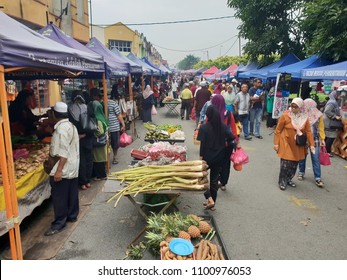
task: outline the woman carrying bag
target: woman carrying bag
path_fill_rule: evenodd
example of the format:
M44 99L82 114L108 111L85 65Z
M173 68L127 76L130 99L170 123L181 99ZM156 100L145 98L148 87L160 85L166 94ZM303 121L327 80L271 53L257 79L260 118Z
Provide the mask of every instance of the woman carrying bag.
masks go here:
M281 160L280 162L279 187L282 190L286 190L287 186L296 187L296 184L291 180L295 175L299 161L305 158L306 140L305 140L300 143L299 139L303 139L306 137L312 153L315 153L314 141L307 115L304 109L304 101L300 98L294 98L292 102L289 110L285 111L279 120L275 131L274 142L274 148Z
M306 111L311 128L314 139L315 151L313 154L310 150L313 171L316 185L319 187L324 187L324 183L321 179L321 167L319 155L320 153L320 149L325 146L325 137L324 128L323 115L317 108L317 103L313 99L309 98L304 100L305 111ZM304 159L299 161L299 172L297 178L301 182L304 178L306 165L306 161L307 153Z

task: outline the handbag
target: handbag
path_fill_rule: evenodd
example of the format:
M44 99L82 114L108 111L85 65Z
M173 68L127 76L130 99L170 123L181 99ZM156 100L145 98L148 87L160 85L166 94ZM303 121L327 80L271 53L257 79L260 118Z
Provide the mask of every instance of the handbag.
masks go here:
M307 136L305 134L299 135L297 133L296 138L296 145L301 146L306 146L307 140Z
M60 157L61 156L54 156L54 157L49 154L48 158L43 162L43 167L46 174L50 175L51 171L57 162L59 161Z
M98 136L94 136L93 141L93 147L102 147L106 145L107 143L107 137L106 133L105 133L101 135L97 137Z
M342 129L343 127L342 121L340 120L334 119L330 119L329 122L329 128L332 129Z
M326 151L326 147L324 146L320 148L319 156L320 164L324 166L328 166L331 165L330 156L328 152Z

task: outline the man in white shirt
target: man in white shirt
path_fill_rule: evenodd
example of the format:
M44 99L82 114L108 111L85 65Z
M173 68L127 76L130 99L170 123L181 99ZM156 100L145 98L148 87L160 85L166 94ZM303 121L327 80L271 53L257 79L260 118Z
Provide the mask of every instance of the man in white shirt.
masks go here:
M54 113L58 121L54 127L54 131L51 143L50 151L50 155L54 157L58 155L59 159L53 168L50 174L50 184L52 188L51 192L54 211L54 220L51 225L51 228L45 232L45 236L50 236L60 232L65 228L67 222L76 222L79 211L78 184L79 160L80 160L79 149L79 137L77 129L68 119L68 108L66 104L62 102L57 102L54 107Z

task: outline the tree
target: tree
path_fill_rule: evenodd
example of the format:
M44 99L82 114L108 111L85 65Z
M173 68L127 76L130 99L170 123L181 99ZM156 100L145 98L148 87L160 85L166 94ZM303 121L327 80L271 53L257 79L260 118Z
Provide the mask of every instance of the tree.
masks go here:
M282 56L292 52L302 59L304 55L303 35L299 28L299 22L302 15L303 3L309 0L284 0L280 1L276 0L228 0L227 5L236 10L235 16L243 21L239 27L241 37L247 38L247 42L244 48L245 53L249 55L251 60L255 60L259 57L263 57L261 63L265 65L272 63L274 54L278 54Z
M215 60L201 61L194 65L193 68L197 69L201 67L211 68L213 65L220 69L224 69L223 70L229 67L230 65L235 64L240 65L241 63L246 64L247 64L248 60L248 57L246 56L238 57L240 56L221 56L223 57L219 57L216 59Z
M335 61L340 61L347 60L347 30L346 26L347 20L347 9L346 0L314 0L314 1L306 3L303 12L304 17L302 21L301 26L307 39L306 44L306 49L308 54L319 54L323 57Z
M182 70L186 70L194 68L193 67L193 65L197 64L200 60L200 58L190 54L191 55L188 55L182 60L178 63L178 69Z

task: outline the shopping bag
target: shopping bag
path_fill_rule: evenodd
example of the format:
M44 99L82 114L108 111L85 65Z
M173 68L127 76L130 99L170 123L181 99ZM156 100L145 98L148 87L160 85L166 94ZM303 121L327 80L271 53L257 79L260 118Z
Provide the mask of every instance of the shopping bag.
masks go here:
M324 166L328 166L331 165L330 156L328 152L327 154L326 147L324 146L320 148L319 156L320 164Z
M191 120L195 121L196 119L196 111L194 106L191 111L191 115L190 116Z
M198 140L197 139L198 134L199 130L197 129L194 130L193 141L195 145L200 145L200 141Z
M129 134L128 136L125 132L121 134L119 143L120 145L120 147L125 147L131 144L132 142L132 138Z
M249 158L247 154L242 148L237 148L235 152L231 154L230 161L231 161L236 165L241 165L245 164L249 162Z
M154 105L152 105L151 114L153 115L157 115L157 111Z

